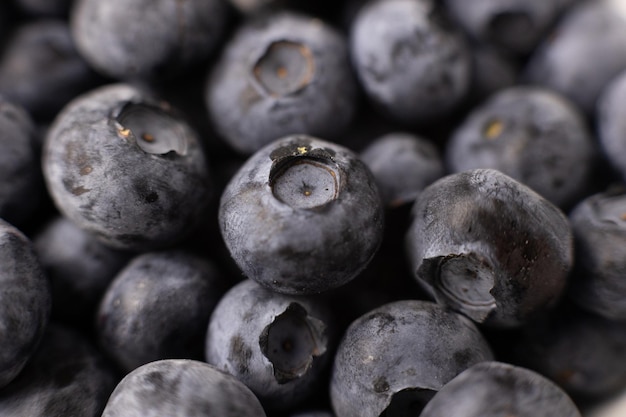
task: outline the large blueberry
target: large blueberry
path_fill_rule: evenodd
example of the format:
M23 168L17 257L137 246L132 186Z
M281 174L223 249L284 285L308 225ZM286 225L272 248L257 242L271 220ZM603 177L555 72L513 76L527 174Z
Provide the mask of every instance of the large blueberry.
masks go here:
M265 417L265 413L257 398L245 385L232 376L222 372L204 362L180 359L171 359L151 362L136 369L124 377L112 393L101 417L143 417L150 416L205 417Z
M478 168L494 168L525 184L559 207L568 207L580 199L589 187L597 158L595 143L583 115L576 106L563 96L545 88L516 86L501 90L484 103L474 108L463 123L457 127L446 147L445 157L448 169L453 173Z
M103 74L118 79L137 79L141 78L160 79L178 75L189 69L195 64L207 58L218 45L225 30L228 17L228 9L224 0L182 1L158 0L78 0L72 4L70 21L74 40L79 51L92 66Z
M114 247L141 250L172 245L183 237L192 229L204 212L209 196L209 176L207 162L198 137L180 115L166 103L158 101L140 90L125 84L113 84L99 88L73 99L56 118L45 140L43 156L43 169L49 192L60 211L82 228L97 235L102 241Z
M115 387L118 378L112 367L92 345L80 334L71 329L51 323L45 334L40 346L18 377L0 391L0 417L28 416L33 417L60 417L65 416L100 417L109 396Z
M559 209L526 186L498 171L490 169L476 169L446 176L427 187L416 202L412 212L413 221L406 236L409 257L418 281L437 302L463 313L479 323L506 327L520 325L554 305L562 294L573 262L573 239L570 225L566 216Z
M570 397L554 382L533 371L501 362L491 362L478 363L464 371L444 386L425 407L420 417L497 417L504 416L529 417L581 417L581 413Z
M342 285L354 278L368 263L380 245L383 231L383 208L373 175L351 150L336 144L304 135L296 135L277 140L260 150L247 160L224 190L220 201L219 221L223 238L234 259L246 276L275 291L292 294L304 294L320 292Z
M270 291L251 280L245 280L234 287L221 299L211 317L206 340L206 360L218 368L235 376L253 391L268 409L290 409L311 396L322 381L322 373L330 362L333 328L328 307L321 298L284 295Z
M337 141L355 113L356 101L356 81L351 71L347 42L340 33L319 19L290 12L262 15L243 24L224 48L223 53L212 73L206 88L205 94L210 116L222 137L234 148L243 153L250 154L278 138L292 134L309 134Z
M469 51L461 37L449 30L448 26L442 23L432 0L375 0L367 3L358 13L351 28L351 53L356 72L367 95L382 111L393 119L406 124L425 123L449 113L463 100L468 90L470 79L471 61Z
M21 228L31 217L41 202L44 191L39 156L39 143L35 125L31 117L22 106L15 104L0 97L0 160L0 218L5 220Z
M444 384L469 367L479 362L493 359L491 349L477 327L466 317L431 302L414 300L403 300L386 304L367 313L355 320L346 331L336 353L330 387L330 394L333 410L338 417L366 417L418 415L423 407Z
M203 346L210 315L222 294L225 286L219 273L211 263L199 257L177 250L145 253L134 258L115 278L105 293L99 307L96 328L100 346L123 369L127 372L150 361L168 358L202 359L203 355Z
M51 299L49 283L37 258L31 243L18 229L0 219L0 289L0 339L2 343L0 350L0 387L5 386L18 375L37 347L48 324L51 306Z

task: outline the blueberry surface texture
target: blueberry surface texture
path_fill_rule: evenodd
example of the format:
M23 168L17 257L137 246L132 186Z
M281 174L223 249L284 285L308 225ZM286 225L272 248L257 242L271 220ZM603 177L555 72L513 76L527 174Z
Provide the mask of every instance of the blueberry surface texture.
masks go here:
M0 350L0 387L4 387L16 377L33 354L43 336L49 321L51 306L51 294L48 280L34 251L31 241L20 231L0 218L0 281L0 339L2 343Z
M569 293L579 306L611 320L626 321L626 249L626 189L622 186L617 186L604 192L595 194L580 202L570 214L570 218L575 240L575 270L569 288Z
M331 360L333 328L329 307L322 298L286 295L273 292L250 280L245 280L234 287L221 299L211 317L206 340L206 361L239 379L255 393L266 409L289 410L311 397L322 381L323 373Z
M0 391L0 416L5 417L23 416L36 417L61 417L65 416L100 417L108 398L118 381L116 373L102 355L84 336L72 329L52 323L48 327L40 346L18 377Z
M462 124L455 129L445 149L446 166L450 172L459 172L479 168L494 168L525 184L559 207L568 208L587 193L598 158L595 141L590 132L583 114L571 101L559 94L545 88L516 86L504 89L496 93L487 101L473 109Z
M515 327L553 307L562 296L573 261L573 239L570 225L565 214L548 201L524 185L500 172L492 169L476 169L446 176L427 187L413 206L411 225L406 236L408 255L418 281L436 301L466 315L476 322L498 327Z
M419 415L424 406L445 383L474 364L493 359L491 349L477 327L468 318L429 301L403 300L383 305L365 314L354 321L345 332L336 353L330 386L330 396L333 410L337 416L348 417L410 416Z
M350 44L353 64L367 97L385 114L395 121L409 125L421 124L442 118L453 110L466 96L470 82L471 62L469 51L462 37L443 23L435 8L435 2L430 0L375 0L367 3L360 9L351 27Z
M220 42L228 20L228 9L225 2L220 0L186 1L154 0L111 0L104 2L97 0L76 0L72 6L70 20L73 38L80 53L97 71L111 78L127 80L140 78L158 80L179 75L208 58Z
M178 358L199 360L203 358L203 345L210 316L225 287L221 276L212 263L196 256L177 250L144 253L136 257L117 275L104 294L98 310L96 329L100 346L126 373L146 363L161 359Z
M626 106L626 69L614 78L608 84L602 91L598 99L595 113L597 126L597 135L602 152L605 157L621 178L622 182L626 181L626 118L623 117L623 113Z
M580 417L581 413L568 395L557 385L548 379L533 371L501 362L483 362L470 367L445 385L429 402L420 416L425 417L497 417L504 416L531 417Z
M351 70L347 41L343 35L328 24L307 15L284 11L258 16L244 23L226 45L208 80L205 95L210 116L221 136L231 147L244 154L251 154L278 138L293 134L307 134L338 141L351 121L356 109L357 82Z
M266 415L258 400L246 386L235 378L218 370L209 364L199 361L179 359L169 359L149 363L136 369L124 377L114 390L106 405L102 417L199 417L265 417Z
M112 247L133 250L146 250L173 245L187 235L195 226L206 208L210 192L207 161L196 133L168 104L152 98L141 90L126 84L113 84L98 88L75 98L56 118L45 139L43 155L43 169L48 191L62 214Z
M366 166L351 150L330 142L304 135L296 135L280 139L261 149L246 161L224 190L220 201L219 222L223 239L236 263L247 277L274 291L290 294L306 294L317 293L341 286L356 277L375 254L382 239L384 218L383 208L374 177Z

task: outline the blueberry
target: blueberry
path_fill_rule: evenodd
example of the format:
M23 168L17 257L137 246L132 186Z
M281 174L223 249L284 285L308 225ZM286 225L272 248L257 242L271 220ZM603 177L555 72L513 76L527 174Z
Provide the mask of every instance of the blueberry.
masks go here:
M606 1L583 1L568 10L564 17L531 56L524 71L525 82L546 86L570 98L587 114L592 114L598 97L604 86L614 77L626 68L626 44L623 40L626 36L626 18L618 12L617 7Z
M599 96L595 112L599 143L605 157L623 180L626 180L626 159L624 156L626 153L626 121L623 117L623 112L626 105L626 69L609 82Z
M346 331L336 353L330 387L330 393L333 410L338 417L368 417L418 415L423 407L445 383L470 366L479 362L493 359L490 348L476 326L467 318L428 301L402 300L386 304L369 312L355 320Z
M16 0L15 2L21 10L30 15L36 16L57 17L68 16L73 0Z
M561 11L563 0L479 0L470 2L462 0L444 0L445 6L456 22L472 37L480 42L499 48L508 53L519 55L524 55L532 51L543 38L551 27Z
M361 8L351 27L351 53L356 72L369 99L379 107L381 111L396 121L406 124L425 123L436 117L441 118L452 111L465 98L470 82L471 58L463 39L443 24L435 10L435 2L431 0L372 0Z
M477 322L500 327L518 326L551 308L561 298L573 261L573 240L570 224L562 211L524 185L498 171L490 169L476 169L446 176L427 187L416 202L412 212L413 221L406 235L406 241L410 261L418 281L437 302L463 313Z
M205 95L210 116L218 131L226 142L241 153L250 154L278 138L292 134L307 134L338 140L355 113L356 101L356 81L351 71L347 42L339 32L319 19L291 12L264 14L243 24L224 47L223 53L212 72L207 83Z
M507 55L494 48L482 45L471 44L472 62L472 66L470 86L467 102L474 105L478 105L500 90L514 86L517 82L520 70L517 63Z
M115 276L132 256L128 253L111 249L64 217L58 216L47 222L33 238L34 247L41 264L50 280L53 300L52 319L84 329L92 329L98 302Z
M580 411L569 396L560 388L550 380L533 371L501 362L484 362L472 366L447 383L429 402L420 416L425 417L493 417L507 415L521 417L581 417Z
M228 9L224 0L182 1L158 0L109 0L105 2L98 0L76 0L72 6L70 20L74 40L79 51L92 66L103 74L116 79L152 79L156 80L180 75L208 57L212 51L216 49L226 28L228 17Z
M27 221L31 219L38 207L44 194L44 189L39 158L39 142L35 125L31 117L22 106L15 104L0 97L0 146L2 150L0 154L0 218L5 220L21 228Z
M0 416L58 417L65 416L100 417L109 396L117 384L117 376L110 365L94 347L78 332L56 324L51 324L45 334L40 346L18 377L0 391Z
M18 26L8 39L0 60L0 93L10 101L20 104L38 121L49 122L64 105L77 95L94 87L102 81L76 51L67 21L52 19L41 19L26 22Z
M333 335L329 308L321 298L283 295L267 290L251 280L243 280L224 295L211 316L206 341L206 360L218 368L238 378L255 393L267 409L282 410L290 409L306 400L322 381L321 376L331 358L331 339Z
M31 241L13 226L0 219L0 264L2 268L0 272L0 338L2 345L0 352L0 387L4 387L16 377L33 354L42 338L48 324L51 306L51 299L49 283L34 251Z
M166 103L157 101L140 90L125 84L114 84L98 88L76 98L58 115L45 140L43 159L43 168L48 190L56 205L63 214L84 229L96 235L108 245L123 249L144 250L173 245L191 231L205 210L210 190L207 162L198 137L188 124Z
M136 369L124 377L112 393L101 417L136 417L159 416L195 417L199 416L214 417L265 417L265 413L258 400L246 386L233 377L216 369L207 363L192 360L171 359L151 362Z
M615 187L604 192L595 194L578 203L570 214L570 218L575 240L575 260L576 272L572 277L569 288L569 293L580 307L596 313L612 320L626 320L626 282L624 278L626 271L626 190L622 187Z
M444 175L443 160L436 146L427 140L409 133L397 132L387 134L378 138L371 143L360 154L361 160L365 163L375 176L384 204L389 207L394 207L404 204L413 202L422 190L428 185Z
M145 253L134 258L115 278L106 291L99 307L96 328L101 348L126 372L151 361L169 358L203 359L203 344L210 315L222 294L225 286L219 273L211 263L199 257L176 250Z
M563 96L545 88L516 86L499 91L486 102L474 108L463 123L457 127L446 147L445 156L448 169L453 173L478 168L491 168L496 169L527 185L559 207L567 208L580 199L589 188L597 159L595 142L590 132L584 117L577 107Z
M384 215L380 198L374 178L369 170L351 150L333 143L304 135L294 135L274 141L250 157L228 184L221 197L219 219L222 236L233 258L246 276L275 291L290 294L304 294L317 293L341 286L354 278L368 263L379 247L382 237Z

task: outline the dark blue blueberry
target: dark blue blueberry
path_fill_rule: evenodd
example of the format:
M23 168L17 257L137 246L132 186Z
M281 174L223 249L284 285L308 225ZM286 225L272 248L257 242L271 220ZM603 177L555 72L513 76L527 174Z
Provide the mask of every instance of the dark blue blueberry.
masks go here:
M599 143L605 157L621 178L626 182L626 119L623 114L626 108L626 69L613 79L603 90L598 100L595 114Z
M45 334L40 346L26 366L16 379L0 391L0 416L5 417L27 416L32 417L100 417L109 396L118 380L113 368L91 344L87 339L73 330L52 323Z
M190 232L203 214L210 194L208 166L199 139L189 125L166 103L157 101L140 90L125 84L115 84L102 87L75 98L57 117L45 140L43 158L43 169L49 192L59 210L83 229L95 234L107 244L117 248L144 250L172 245Z
M5 220L21 228L33 215L38 208L44 194L44 189L40 164L40 144L35 125L29 114L20 106L0 97L0 156L0 218Z
M469 367L479 362L493 359L491 350L478 328L467 318L431 302L414 300L403 300L384 305L365 314L353 322L346 331L336 353L330 387L330 394L333 410L338 417L417 416L428 401L444 384Z
M372 172L377 182L379 190L385 206L394 207L413 202L422 190L428 185L444 175L443 160L436 146L427 140L409 133L398 132L387 134L378 138L371 143L360 154L361 159Z
M463 313L476 322L502 327L518 326L553 306L561 296L573 263L573 237L568 219L559 209L526 186L498 171L490 169L477 169L447 176L432 184L423 191L413 208L413 221L406 235L406 241L410 261L418 281L437 302Z
M126 372L151 361L169 358L202 359L204 341L210 315L225 289L221 277L211 263L194 255L172 250L168 251L145 253L136 257L118 274L105 293L99 307L96 328L101 348Z
M224 190L220 204L219 219L222 236L233 258L247 277L270 289L286 294L304 294L317 293L341 286L354 278L371 260L382 240L384 215L381 201L373 175L352 151L336 144L304 135L296 135L277 140L260 150L247 160Z
M501 49L507 53L518 55L524 55L532 51L540 41L544 38L561 11L563 4L563 0L476 0L472 1L462 0L445 0L444 3L448 11L459 25L473 38L478 41Z
M185 1L155 0L76 0L72 6L70 23L74 40L79 51L90 64L102 74L118 79L137 79L141 78L162 79L181 74L208 57L218 45L226 28L228 19L228 9L224 0Z
M573 276L569 287L570 294L580 307L613 320L626 320L626 188L616 187L605 192L592 195L578 204L570 214L570 218L575 240L575 260L576 272Z
M33 244L41 264L50 280L53 300L52 311L52 319L77 326L83 329L90 329L93 325L98 302L115 276L131 257L129 253L114 250L103 244L92 235L86 232L64 217L58 216L48 222L34 237Z
M484 362L472 366L447 383L431 400L420 415L420 417L488 417L514 416L519 417L581 417L581 413L570 397L552 381L533 371L501 362Z
M0 60L0 93L10 101L20 104L37 120L46 122L52 119L64 105L77 95L95 86L102 81L89 67L75 49L67 21L43 19L39 20L27 21L16 28L8 39Z
M30 241L17 229L4 221L0 220L0 295L0 339L2 343L0 350L0 387L4 387L15 378L33 354L43 336L45 330L48 324L51 306L51 297L49 284Z
M291 12L266 14L243 24L227 44L208 81L205 94L210 116L224 140L241 153L250 154L278 138L292 134L308 134L338 141L355 113L357 87L350 65L347 42L341 34L321 20Z
M205 417L265 417L266 415L258 400L248 388L234 377L218 370L209 364L199 361L179 359L171 359L151 362L136 369L124 377L114 390L101 417L144 417L148 416Z
M470 90L468 94L468 102L475 105L483 102L493 94L500 90L514 86L517 82L520 69L515 61L511 59L505 54L500 52L496 49L482 45L471 44L472 62L472 69L470 85Z
M322 381L323 372L332 358L331 354L333 330L329 309L322 298L284 295L270 291L250 280L244 280L224 295L212 314L206 338L206 361L240 380L254 392L267 409L282 410L291 409L311 396Z
M461 125L457 127L446 147L445 156L448 169L453 173L478 168L494 168L525 184L559 207L567 208L580 199L590 185L597 158L595 143L583 115L570 101L558 94L545 88L517 86L501 90L480 106L475 107Z
M392 119L405 124L413 124L431 122L433 118L441 118L451 112L465 97L470 83L471 61L469 51L462 38L442 23L435 10L435 2L431 0L372 0L361 8L354 21L351 30L351 50L353 63L364 90L371 101Z
M525 80L530 83L546 86L570 98L588 114L594 113L597 98L605 85L614 77L626 68L626 15L619 9L619 3L606 1L584 1L569 9L564 17L531 56L525 70Z

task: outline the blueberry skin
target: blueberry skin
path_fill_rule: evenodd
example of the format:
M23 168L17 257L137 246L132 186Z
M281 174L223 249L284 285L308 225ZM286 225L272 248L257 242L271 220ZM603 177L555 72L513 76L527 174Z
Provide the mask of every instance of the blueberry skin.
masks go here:
M355 320L345 332L335 355L330 388L331 402L335 415L345 417L375 417L387 415L417 415L429 400L445 383L470 366L482 361L493 360L491 349L475 325L467 318L428 301L402 300L386 304L369 312Z
M258 400L246 386L233 377L204 362L180 359L171 359L151 362L136 369L124 377L112 393L101 417L156 417L167 416L190 417L265 417L266 415Z
M52 316L55 320L85 329L92 329L98 303L109 284L131 257L131 253L114 250L103 244L92 235L81 229L68 219L58 215L43 226L33 238L33 244L41 265L50 281L53 300Z
M520 69L517 63L507 55L494 48L478 44L471 44L472 62L472 66L470 87L467 102L471 104L477 105L481 104L494 94L500 90L514 86L518 81Z
M30 15L45 17L57 17L68 16L73 0L16 0L15 2L20 9Z
M531 56L524 70L524 82L546 86L566 96L576 103L586 114L592 115L595 109L596 101L605 85L626 68L626 45L623 41L626 37L626 18L617 10L617 6L605 1L583 1L568 10L564 17Z
M621 186L593 195L580 202L569 214L575 241L575 260L576 272L570 281L569 294L580 307L612 320L626 320L626 282L623 278L626 274L626 190Z
M44 333L49 321L51 305L51 298L49 282L43 271L30 240L20 231L10 224L0 219L0 264L2 268L0 272L0 338L3 342L0 351L0 387L4 387L18 375L37 347Z
M221 276L210 261L178 250L145 253L138 256L119 272L104 294L98 310L96 329L100 347L123 369L128 372L150 361L169 358L203 359L203 344L210 315L225 289Z
M205 98L210 116L222 138L238 152L249 155L278 138L293 134L305 134L338 140L351 121L356 109L357 82L351 70L347 41L338 31L322 21L306 15L286 11L265 14L245 22L224 47L222 55L212 70L206 85Z
M240 380L256 394L266 409L289 410L306 400L322 382L323 372L332 359L331 353L333 329L329 307L322 298L285 295L273 292L250 280L245 280L235 286L224 295L213 312L209 323L205 346L206 361Z
M463 313L476 322L498 327L516 327L554 306L563 293L573 262L573 241L571 228L566 216L552 204L524 185L498 171L490 169L476 169L446 176L427 187L413 206L411 225L406 235L407 253L418 282L437 302Z
M85 230L96 235L106 244L119 249L148 250L173 245L191 231L204 212L210 195L208 166L199 139L189 125L166 103L157 101L138 89L126 84L113 84L98 88L76 98L57 116L45 139L43 154L43 171L49 193L61 213Z
M468 35L481 43L488 44L511 54L524 55L532 51L546 34L562 10L562 0L483 0L469 2L462 0L445 0L444 3L449 13Z
M435 3L430 0L375 0L369 2L360 9L351 27L350 44L353 64L361 83L368 97L381 111L392 119L403 124L413 125L428 122L433 118L440 118L450 113L465 97L470 83L471 61L469 51L462 38L441 23L435 11Z
M21 24L14 30L8 40L0 61L0 94L4 95L8 100L21 105L38 121L49 122L61 109L69 101L76 96L96 86L102 81L77 52L67 22L55 19L38 19Z
M626 105L626 69L610 81L603 90L598 99L595 113L596 117L597 135L602 152L604 156L622 179L626 181L626 143L626 121L623 116L623 112Z
M274 291L289 294L306 294L317 293L341 286L354 278L366 266L377 250L382 239L384 215L381 201L373 175L352 151L339 145L310 136L296 135L280 139L261 149L246 161L224 190L220 201L219 222L223 239L233 258L245 276Z
M507 415L522 417L581 417L581 413L570 397L560 388L550 380L533 371L501 362L483 362L469 368L450 381L432 398L419 417L497 417Z
M494 168L525 184L559 207L567 208L579 200L589 188L598 157L595 141L580 110L566 98L545 88L524 86L518 86L501 90L484 103L473 109L462 124L456 128L445 150L446 164L450 172L459 172L479 168Z
M27 365L16 379L0 391L0 417L24 416L35 417L62 417L67 416L100 417L109 396L115 387L118 378L112 367L94 347L78 332L56 324L50 324L40 346Z
M217 47L227 26L229 15L225 0L186 1L152 0L111 0L104 2L97 0L76 0L72 6L70 20L73 37L82 56L97 70L107 76L117 79L149 79L156 80L173 77L182 73L207 58Z
M386 207L394 207L413 202L427 185L444 176L445 171L442 157L436 146L426 139L404 132L394 132L381 136L369 144L360 154L361 159L373 173L376 179L381 196Z
M42 176L39 158L39 142L34 122L26 110L19 105L0 97L0 146L2 150L0 154L0 217L14 225L21 227L31 218L41 202L44 191Z

